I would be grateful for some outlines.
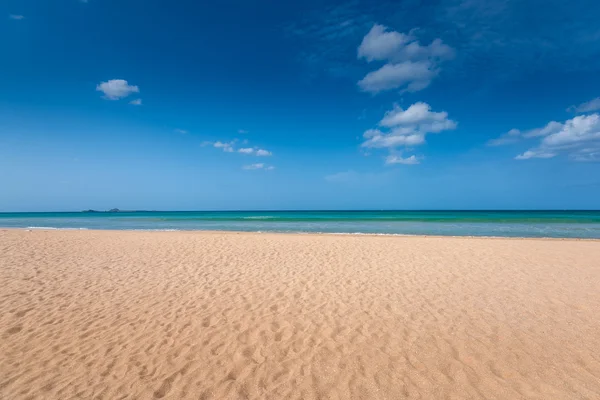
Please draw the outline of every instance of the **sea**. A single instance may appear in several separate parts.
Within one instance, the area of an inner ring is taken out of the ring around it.
[[[299,233],[409,235],[512,237],[591,238],[600,239],[600,211],[554,211],[184,211],[76,212],[5,213],[0,213],[0,227],[35,229],[82,229],[168,231],[186,231],[190,230]]]

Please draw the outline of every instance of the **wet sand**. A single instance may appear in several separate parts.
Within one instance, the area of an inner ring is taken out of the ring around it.
[[[5,399],[544,399],[600,399],[600,241],[312,235],[176,232],[54,231],[1,230],[0,235],[0,398]]]

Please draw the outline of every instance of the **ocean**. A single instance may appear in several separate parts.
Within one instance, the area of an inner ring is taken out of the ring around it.
[[[63,212],[25,213],[0,213],[0,227],[38,229],[91,229],[114,230],[197,230],[302,233],[381,234],[392,235],[428,235],[514,237],[595,238],[600,238],[600,211],[243,211],[183,212],[137,211],[133,212]]]

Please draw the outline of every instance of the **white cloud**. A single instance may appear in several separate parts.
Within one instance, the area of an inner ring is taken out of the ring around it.
[[[248,140],[241,141],[235,139],[228,142],[218,141],[215,142],[209,141],[202,142],[201,146],[212,146],[221,149],[225,152],[230,152],[228,153],[236,152],[241,154],[258,156],[259,157],[270,156],[273,154],[269,151],[255,147],[244,147],[236,149],[235,146],[237,144],[246,144]],[[181,132],[187,132],[180,130],[175,130]]]
[[[244,154],[260,156],[270,156],[273,154],[272,153],[268,151],[263,149],[253,148],[240,148],[237,152]]]
[[[266,164],[260,163],[256,163],[254,164],[246,165],[242,167],[242,168],[246,170],[250,170],[263,169],[265,165]]]
[[[404,110],[396,104],[392,110],[386,112],[383,118],[378,125],[389,128],[399,126],[412,126],[417,124],[426,126],[428,131],[437,132],[443,130],[456,128],[456,123],[448,119],[448,112],[432,112],[430,106],[426,103],[422,102],[418,102],[413,104]]]
[[[19,15],[11,14],[9,16],[10,19],[17,20],[23,20],[25,17],[23,15]]]
[[[600,97],[598,97],[586,102],[585,102],[576,106],[571,106],[566,110],[570,112],[581,113],[586,113],[595,111],[600,110]]]
[[[104,82],[97,85],[96,90],[103,92],[106,99],[112,100],[116,100],[127,97],[133,93],[139,93],[139,89],[138,86],[131,85],[130,86],[126,80],[118,79],[115,79]]]
[[[387,29],[384,25],[375,24],[363,39],[358,49],[358,58],[364,58],[370,62],[376,60],[386,60],[395,56],[405,45],[414,40],[412,36],[394,31],[387,31]]]
[[[526,138],[541,137],[540,141],[536,147],[532,148],[517,156],[515,158],[519,160],[524,160],[534,158],[550,158],[556,156],[560,153],[566,154],[572,159],[576,161],[592,161],[597,160],[600,153],[600,114],[596,113],[593,114],[577,116],[563,123],[559,123],[555,121],[548,123],[544,128],[528,131],[530,135],[522,134]]]
[[[548,147],[555,147],[566,146],[600,139],[600,114],[595,113],[587,116],[578,116],[565,122],[565,124],[561,126],[561,130],[556,130],[542,139],[542,145]]]
[[[376,93],[385,90],[394,89],[407,86],[406,90],[410,92],[418,91],[427,87],[433,78],[437,75],[437,71],[432,69],[432,64],[427,61],[422,61],[414,62],[408,61],[398,64],[386,64],[379,69],[371,72],[358,82],[360,89],[366,92]]]
[[[272,154],[272,153],[266,150],[262,149],[257,149],[256,152],[256,156],[271,156]]]
[[[521,136],[521,131],[517,129],[512,129],[498,138],[489,140],[487,143],[488,146],[498,146],[510,144],[515,143],[519,141]]]
[[[130,101],[129,104],[134,105],[142,105],[142,99],[137,99]]]
[[[551,121],[543,127],[541,128],[532,129],[528,131],[522,132],[522,136],[526,138],[545,136],[555,133],[559,132],[563,128],[563,124],[555,121]]]
[[[240,134],[244,134],[248,133],[248,131],[243,129],[239,129],[238,132]]]
[[[181,129],[174,129],[175,132],[181,134],[187,134],[188,132],[187,130]],[[207,142],[206,144],[208,144]],[[203,144],[204,146],[204,143]]]
[[[364,91],[374,93],[385,90],[396,89],[405,87],[405,91],[414,92],[425,89],[439,72],[438,64],[442,61],[454,57],[454,50],[439,39],[435,39],[428,45],[422,46],[411,33],[405,34],[389,30],[384,25],[375,24],[363,39],[357,51],[358,58],[365,58],[368,62],[377,61],[386,61],[387,63],[380,68],[367,74],[357,85]]]
[[[546,152],[542,150],[528,150],[521,154],[516,156],[515,159],[518,160],[524,160],[534,158],[551,158],[557,155],[556,154],[550,152]]]
[[[512,129],[506,133],[495,139],[492,139],[487,142],[487,146],[498,146],[512,144],[518,142],[522,139],[532,138],[536,137],[547,136],[560,131],[563,127],[563,124],[556,121],[551,121],[543,127],[522,131],[518,129]]]
[[[275,168],[274,166],[263,164],[265,163],[253,163],[255,164],[246,165],[242,167],[242,169],[247,170],[274,170]]]
[[[455,52],[451,47],[443,43],[441,39],[434,39],[430,45],[423,46],[417,41],[415,36],[411,33],[405,34],[394,31],[390,31],[383,25],[375,24],[363,39],[358,49],[358,58],[364,58],[369,62],[377,60],[382,61],[389,61],[393,63],[397,63],[412,60],[423,60],[428,59],[441,60],[453,58]]]
[[[388,165],[398,164],[411,165],[420,164],[420,160],[414,155],[409,156],[411,157],[404,158],[400,156],[394,155],[389,155],[386,159],[385,163]]]
[[[233,147],[236,141],[234,139],[233,141],[227,142],[225,142],[217,141],[212,144],[214,146],[213,147],[222,149],[225,152],[233,152],[235,151]]]
[[[447,112],[433,112],[428,104],[422,102],[418,102],[405,109],[403,109],[396,104],[392,110],[385,113],[384,117],[379,123],[380,127],[387,130],[387,133],[380,129],[368,129],[363,135],[365,140],[361,146],[365,148],[387,148],[391,150],[401,147],[412,147],[425,143],[426,135],[430,133],[438,133],[447,130],[452,130],[456,128],[457,123],[449,118]],[[418,160],[415,158],[402,159],[401,157],[389,158],[390,162],[391,161],[409,160],[413,163]]]

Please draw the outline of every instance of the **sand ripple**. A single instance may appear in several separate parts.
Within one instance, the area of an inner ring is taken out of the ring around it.
[[[564,399],[600,399],[600,242],[582,241],[376,237],[173,232],[28,231],[0,231],[0,399]]]

